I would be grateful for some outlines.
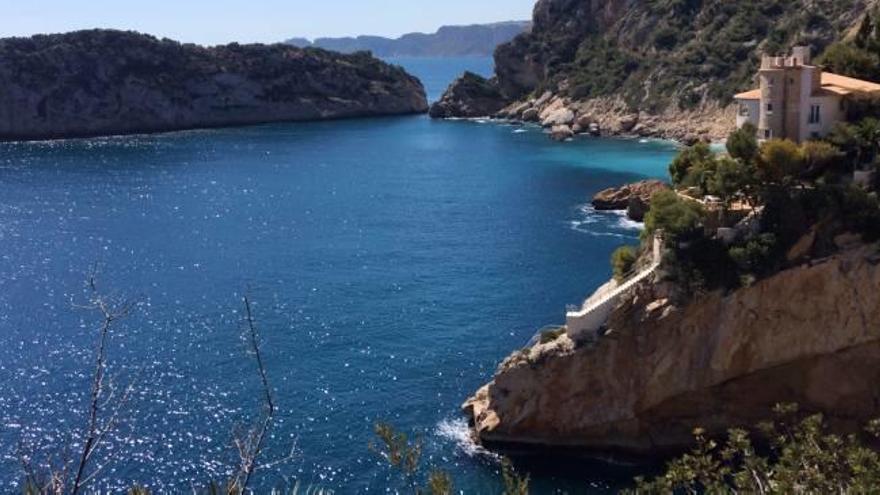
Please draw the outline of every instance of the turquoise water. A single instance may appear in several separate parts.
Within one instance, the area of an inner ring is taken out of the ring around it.
[[[133,137],[0,145],[0,463],[0,487],[11,488],[18,478],[16,448],[22,438],[35,452],[55,452],[82,423],[97,316],[77,307],[85,299],[85,279],[97,263],[101,290],[134,303],[132,314],[120,323],[110,345],[111,373],[120,385],[139,377],[124,424],[109,446],[119,455],[106,472],[109,488],[135,480],[169,491],[222,476],[235,459],[230,432],[259,412],[258,379],[242,339],[242,294],[251,294],[264,341],[264,355],[281,412],[266,459],[282,458],[295,446],[294,460],[262,473],[258,486],[270,487],[293,479],[345,493],[376,492],[401,485],[368,448],[373,423],[383,419],[425,438],[427,462],[449,470],[466,493],[494,493],[497,486],[497,463],[462,440],[461,401],[490,378],[498,362],[545,325],[562,322],[566,304],[577,303],[609,276],[608,257],[616,246],[636,240],[639,228],[615,214],[596,214],[585,205],[596,190],[640,178],[662,176],[674,149],[666,143],[586,139],[564,144],[552,143],[539,129],[477,122],[438,122],[417,116],[323,123],[275,125]],[[574,471],[535,469],[537,493],[553,493],[550,487],[565,486],[573,492],[602,492],[619,481],[610,466],[588,464]],[[429,61],[413,71],[431,72]]]

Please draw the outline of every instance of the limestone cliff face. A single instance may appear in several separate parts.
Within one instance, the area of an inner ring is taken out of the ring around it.
[[[609,323],[610,333],[595,344],[578,347],[566,337],[513,355],[501,366],[494,380],[465,404],[465,411],[472,416],[477,436],[486,444],[573,447],[602,452],[647,453],[690,445],[692,428],[700,426],[716,432],[732,426],[752,426],[767,417],[776,402],[797,402],[805,409],[826,413],[836,428],[853,429],[880,414],[880,273],[880,254],[876,245],[849,250],[823,261],[789,270],[727,296],[713,293],[679,309],[658,303],[652,286],[641,287],[630,301],[617,308]]]
[[[344,55],[317,49],[302,49],[285,45],[232,45],[213,47],[190,45],[129,32],[97,30],[64,34],[0,40],[0,140],[57,138],[161,131],[283,121],[311,120],[425,112],[428,108],[422,83],[398,67],[392,66],[364,53]]]

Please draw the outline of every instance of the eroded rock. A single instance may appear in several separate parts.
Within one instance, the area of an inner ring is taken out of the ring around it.
[[[631,184],[628,184],[618,188],[609,188],[598,193],[593,197],[592,202],[595,209],[602,211],[618,211],[627,210],[630,206],[632,200],[637,200],[643,204],[645,208],[649,207],[651,198],[658,192],[670,189],[669,185],[662,181],[656,180],[645,180]]]

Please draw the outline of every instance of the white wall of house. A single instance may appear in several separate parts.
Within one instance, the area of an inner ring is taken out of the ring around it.
[[[760,100],[754,99],[752,100],[738,100],[738,105],[739,105],[736,122],[737,128],[741,128],[747,123],[754,125],[757,129],[760,109]]]
[[[818,137],[823,137],[829,134],[836,123],[846,120],[846,113],[841,107],[842,101],[842,97],[838,96],[824,96],[822,97],[811,97],[808,102],[806,112],[802,114],[806,120],[802,128],[801,139],[802,141]],[[818,122],[809,123],[811,113],[810,108],[814,106],[819,108],[819,118]]]

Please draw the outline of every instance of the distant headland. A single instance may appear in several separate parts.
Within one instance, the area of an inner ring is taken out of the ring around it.
[[[0,141],[49,139],[141,133],[289,121],[302,121],[419,113],[427,111],[426,93],[420,81],[399,68],[364,53],[345,55],[315,48],[303,49],[288,45],[234,44],[213,47],[185,44],[138,33],[110,30],[91,30],[62,34],[0,39]]]
[[[394,39],[377,36],[366,36],[335,38],[319,38],[313,41],[303,38],[293,38],[286,41],[287,44],[302,47],[315,47],[347,53],[359,51],[371,51],[375,56],[384,57],[407,56],[418,57],[491,56],[497,46],[510,41],[520,34],[530,31],[533,24],[529,21],[510,21],[490,24],[482,24],[462,26],[443,26],[434,33],[410,33]]]

